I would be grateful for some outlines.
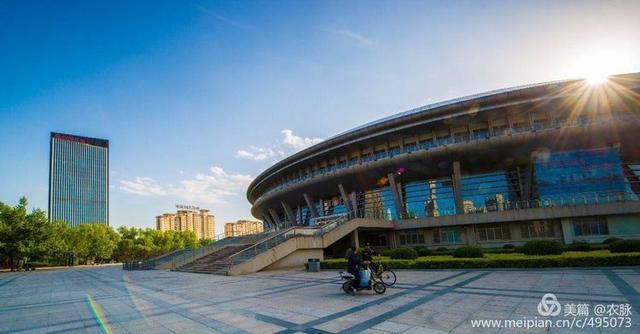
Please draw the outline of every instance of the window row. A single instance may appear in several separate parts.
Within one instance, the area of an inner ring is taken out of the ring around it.
[[[351,157],[313,169],[306,170],[298,175],[291,176],[277,185],[272,187],[261,196],[263,196],[300,182],[342,169],[356,165],[373,161],[392,157],[396,155],[410,153],[419,150],[427,150],[436,147],[474,140],[479,140],[521,132],[564,127],[581,127],[593,122],[603,120],[590,119],[585,116],[581,116],[568,119],[534,119],[532,124],[528,121],[513,121],[510,127],[508,124],[494,125],[490,128],[467,129],[461,132],[452,132],[436,133],[430,140],[421,140],[415,143],[407,143],[402,146],[393,146],[382,149],[375,149],[367,153],[363,153],[358,157]]]

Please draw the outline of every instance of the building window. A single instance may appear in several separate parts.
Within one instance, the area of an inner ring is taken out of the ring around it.
[[[604,235],[608,235],[608,228],[607,223],[605,218],[601,217],[593,217],[587,218],[580,219],[574,223],[574,231],[576,236]]]
[[[478,239],[480,241],[508,240],[510,239],[510,233],[509,228],[507,224],[487,224],[476,228]]]
[[[402,197],[404,200],[405,208],[408,217],[412,218],[427,217],[434,217],[446,215],[451,215],[456,213],[452,182],[450,178],[443,178],[424,181],[407,183],[402,185]]]
[[[425,243],[424,238],[424,234],[419,232],[414,232],[416,233],[404,233],[399,235],[400,246],[401,245],[410,245],[423,244]]]
[[[387,152],[385,150],[381,150],[379,151],[375,151],[374,154],[376,160],[379,159],[387,157]]]
[[[516,177],[513,172],[499,171],[493,173],[472,175],[461,178],[464,213],[470,213],[494,211],[502,211],[508,208],[511,198],[511,193],[517,193],[520,187],[514,182],[508,181]]]
[[[534,222],[529,222],[521,224],[521,232],[522,238],[526,239],[543,238],[554,237],[553,226],[551,222],[543,221],[532,221]]]
[[[460,230],[454,229],[441,229],[434,231],[433,238],[434,243],[438,244],[443,243],[461,243],[461,234]]]
[[[534,168],[537,196],[545,206],[557,206],[581,204],[595,204],[626,200],[637,200],[638,198],[632,190],[628,181],[624,176],[618,152],[610,147],[604,149],[584,150],[538,154],[534,159]]]
[[[427,149],[434,146],[433,139],[429,138],[430,139],[423,140],[419,142],[419,147],[422,149]]]

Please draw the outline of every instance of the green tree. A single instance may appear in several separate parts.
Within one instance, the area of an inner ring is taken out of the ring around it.
[[[114,251],[117,247],[120,236],[111,227],[101,224],[91,224],[90,227],[89,243],[90,247],[89,254],[90,258],[95,262],[100,263],[108,262],[110,261]]]
[[[71,231],[67,224],[63,221],[55,221],[50,223],[49,227],[47,240],[45,244],[46,254],[45,259],[48,263],[61,265],[65,263],[66,254],[72,250],[71,245]]]
[[[132,227],[120,226],[117,231],[120,237],[118,242],[117,247],[113,255],[114,260],[121,262],[128,262],[132,261],[137,260],[135,250],[135,244],[136,240],[139,236],[139,229]]]
[[[78,263],[87,264],[91,259],[91,234],[92,232],[91,225],[87,224],[83,224],[71,229],[71,231],[69,239],[74,256]]]
[[[21,197],[17,206],[13,207],[0,202],[0,221],[2,221],[2,232],[0,235],[0,254],[8,260],[9,265],[12,269],[19,268],[31,259],[42,257],[46,251],[45,245],[48,237],[49,224],[45,212],[39,209],[34,209],[31,213],[27,213],[28,201],[26,197]]]

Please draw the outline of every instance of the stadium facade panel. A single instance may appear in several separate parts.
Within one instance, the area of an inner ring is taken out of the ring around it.
[[[369,243],[381,248],[414,245],[453,247],[467,243],[490,247],[505,244],[520,244],[530,239],[548,238],[570,243],[576,241],[601,241],[612,236],[627,238],[640,237],[640,145],[636,135],[640,129],[640,73],[611,76],[605,84],[591,86],[582,80],[559,81],[500,90],[421,107],[364,125],[331,138],[282,160],[260,174],[248,188],[247,197],[252,205],[252,214],[263,221],[266,228],[283,228],[289,226],[314,226],[328,217],[341,215],[394,222],[394,229],[373,229],[357,231],[350,242]]]

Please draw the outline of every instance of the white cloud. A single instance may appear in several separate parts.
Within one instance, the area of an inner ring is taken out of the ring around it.
[[[375,45],[375,42],[368,38],[351,30],[347,29],[322,28],[319,30],[329,33],[341,36],[352,40],[362,45],[367,47]]]
[[[120,189],[133,194],[145,196],[152,195],[165,195],[167,194],[162,188],[156,181],[149,177],[136,177],[134,181],[120,180]]]
[[[247,149],[239,149],[236,153],[236,157],[243,159],[258,161],[264,161],[269,159],[273,162],[285,156],[299,151],[323,141],[321,138],[312,138],[295,135],[293,131],[289,129],[285,129],[280,132],[284,135],[281,142],[271,147],[260,147],[252,146]]]
[[[282,155],[285,153],[271,148],[262,148],[253,146],[248,149],[241,149],[237,151],[236,156],[239,158],[252,160],[259,161],[263,161],[276,156],[277,155]]]
[[[194,202],[211,203],[225,203],[226,198],[238,195],[246,189],[253,178],[251,175],[237,174],[228,174],[222,167],[216,166],[212,166],[207,173],[201,173],[197,174],[192,178],[181,180],[178,185],[169,184],[164,186],[159,184],[151,178],[147,177],[136,177],[133,181],[125,180],[120,180],[120,190],[134,194],[144,196],[170,196]]]
[[[292,149],[296,152],[321,142],[324,139],[317,138],[301,137],[294,134],[292,130],[288,129],[285,129],[280,132],[285,135],[282,141],[282,144]]]

